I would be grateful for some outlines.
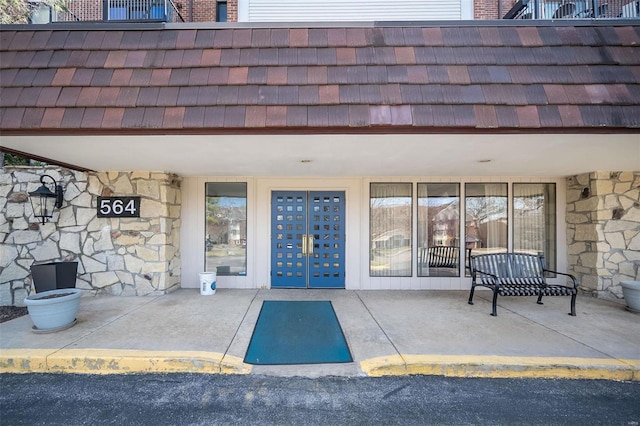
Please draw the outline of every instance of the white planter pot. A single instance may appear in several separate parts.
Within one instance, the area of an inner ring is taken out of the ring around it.
[[[624,298],[626,302],[627,306],[627,310],[636,313],[640,313],[640,281],[622,281],[621,284]]]
[[[39,332],[51,332],[63,330],[75,325],[82,290],[74,288],[68,289],[60,289],[47,291],[30,295],[25,298],[24,302],[28,309],[29,314],[34,324],[34,331]]]

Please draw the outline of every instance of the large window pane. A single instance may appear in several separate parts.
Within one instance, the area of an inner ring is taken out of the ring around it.
[[[418,183],[418,250],[417,254],[418,276],[458,276],[460,261],[460,241],[459,237],[460,221],[460,206],[459,183]]]
[[[246,183],[206,183],[205,213],[205,249],[206,271],[216,271],[220,275],[246,275],[246,261],[247,209],[246,200],[247,188]]]
[[[506,252],[508,248],[508,223],[507,218],[508,212],[507,183],[468,183],[465,187],[465,207],[466,215],[465,219],[466,247],[470,249],[472,254],[478,254],[500,252]]]
[[[370,276],[411,276],[412,268],[412,183],[371,183],[370,193]]]
[[[556,188],[554,183],[513,183],[513,210],[514,230],[513,243],[514,251],[536,254],[540,253],[544,254],[548,269],[556,270]]]

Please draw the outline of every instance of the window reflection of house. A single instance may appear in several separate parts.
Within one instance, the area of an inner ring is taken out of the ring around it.
[[[465,186],[466,236],[475,237],[477,241],[473,241],[473,245],[467,248],[479,249],[483,252],[502,252],[507,250],[508,225],[507,190],[507,185],[503,183],[467,183]]]
[[[391,231],[386,232],[377,237],[373,239],[373,249],[380,249],[384,248],[388,249],[393,248],[398,248],[410,246],[410,237],[406,235],[404,231],[400,229],[396,229]]]
[[[491,248],[494,244],[490,243],[493,242],[507,241],[508,223],[507,219],[501,218],[486,220],[481,222],[477,220],[472,216],[468,216],[466,222],[466,248],[476,249]],[[496,251],[503,251],[507,248],[498,246]]]
[[[243,236],[246,232],[245,207],[231,207],[219,208],[219,212],[216,214],[217,220],[209,222],[207,226],[207,233],[211,242],[215,244],[242,245]]]
[[[432,233],[431,233],[433,240],[429,242],[429,246],[457,246],[459,241],[458,237],[459,217],[459,206],[457,201],[446,206],[435,215],[432,220]]]

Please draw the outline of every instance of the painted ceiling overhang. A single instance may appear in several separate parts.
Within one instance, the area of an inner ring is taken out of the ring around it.
[[[640,159],[640,23],[636,20],[570,21],[469,21],[428,23],[216,24],[62,24],[1,27],[0,35],[0,150],[82,170],[158,170],[188,176],[566,176],[597,170],[639,170]]]

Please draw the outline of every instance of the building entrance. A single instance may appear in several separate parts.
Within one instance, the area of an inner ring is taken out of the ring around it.
[[[345,288],[345,191],[273,191],[271,205],[272,218],[271,223],[271,288]]]

